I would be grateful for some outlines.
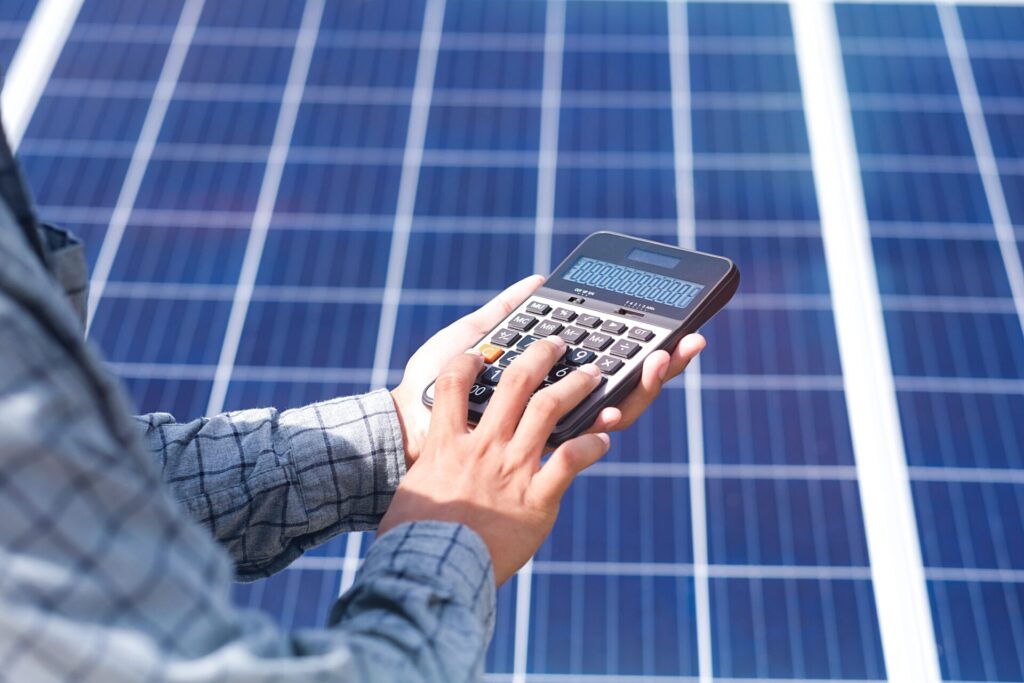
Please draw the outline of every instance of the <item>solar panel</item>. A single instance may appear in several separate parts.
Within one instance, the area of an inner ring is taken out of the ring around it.
[[[85,0],[18,151],[43,214],[86,238],[97,302],[89,332],[143,411],[162,410],[184,420],[213,410],[273,405],[282,409],[398,381],[406,359],[431,333],[483,302],[504,284],[557,263],[590,231],[609,229],[729,255],[744,274],[740,295],[704,330],[711,344],[687,380],[672,382],[659,400],[567,494],[558,523],[528,570],[499,590],[497,632],[487,657],[487,680],[884,680],[888,673],[858,460],[875,455],[856,451],[833,298],[838,275],[828,264],[819,198],[823,179],[812,157],[792,7],[784,3],[575,0],[394,0],[388,3],[266,0]],[[942,676],[947,680],[1024,681],[1024,410],[1021,255],[1024,244],[1024,106],[1024,9],[840,3],[834,11],[868,230],[913,501]],[[318,626],[373,538],[333,539],[273,578],[235,588],[237,604],[271,613],[285,629]],[[0,61],[11,54],[35,4],[14,2],[0,8]]]

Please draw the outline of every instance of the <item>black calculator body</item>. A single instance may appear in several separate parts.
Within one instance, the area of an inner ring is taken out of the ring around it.
[[[603,408],[616,405],[639,383],[644,358],[656,349],[672,350],[685,335],[697,331],[730,300],[739,285],[739,271],[730,259],[610,232],[598,232],[587,237],[555,270],[542,286],[477,343],[487,364],[469,393],[469,422],[479,420],[505,369],[535,340],[557,334],[567,342],[566,355],[557,363],[537,390],[556,382],[584,363],[596,363],[602,374],[602,382],[587,398],[559,421],[548,442],[551,448],[586,431]],[[433,405],[433,382],[422,394],[425,404]]]

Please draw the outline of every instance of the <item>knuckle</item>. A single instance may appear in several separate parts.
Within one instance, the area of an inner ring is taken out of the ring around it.
[[[532,377],[529,369],[522,366],[514,366],[508,370],[503,374],[499,383],[506,388],[516,391],[532,388]],[[516,362],[522,362],[522,358]]]
[[[530,402],[532,407],[537,411],[545,415],[560,412],[563,408],[564,401],[555,393],[550,391],[540,391],[532,397]]]
[[[445,368],[438,376],[435,382],[437,391],[448,393],[461,391],[464,383],[462,374],[451,368]]]

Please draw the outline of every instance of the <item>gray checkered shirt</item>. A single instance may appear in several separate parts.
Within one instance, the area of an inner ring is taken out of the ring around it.
[[[401,434],[389,393],[380,391],[288,411],[249,410],[178,424],[167,413],[131,418],[118,386],[82,340],[79,310],[85,298],[86,271],[80,245],[58,231],[38,227],[0,131],[0,681],[27,683],[51,681],[465,681],[479,678],[494,622],[495,590],[489,556],[480,538],[464,526],[434,522],[404,525],[381,537],[370,549],[351,589],[335,604],[325,629],[283,633],[264,615],[240,610],[228,600],[232,580],[254,580],[282,569],[305,550],[342,532],[375,528],[405,470]]]

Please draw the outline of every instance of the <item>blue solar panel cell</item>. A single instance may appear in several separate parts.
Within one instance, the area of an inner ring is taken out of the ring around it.
[[[784,221],[818,220],[818,213],[813,174],[809,171],[770,170],[730,170],[708,169],[694,171],[694,184],[695,216],[699,220]]]
[[[426,304],[399,304],[390,367],[394,369],[403,369],[411,356],[421,345],[435,333],[459,318],[475,310],[476,306],[438,303],[430,305]]]
[[[389,0],[389,2],[326,2],[321,23],[321,30],[358,30],[362,32],[375,31],[419,31],[424,13],[425,0]]]
[[[893,370],[895,375],[1024,379],[1024,340],[1016,315],[1008,313],[901,311],[890,310],[884,315],[889,336]]]
[[[31,18],[36,5],[36,0],[7,0],[0,8],[0,21],[7,22],[26,22]]]
[[[391,236],[388,231],[342,230],[292,228],[282,229],[272,228],[268,233],[257,281],[258,285],[297,287],[320,287],[353,288],[384,287]]]
[[[829,291],[828,273],[821,239],[816,237],[770,237],[722,236],[699,233],[697,240],[697,248],[711,253],[728,254],[742,274],[743,282],[741,296],[784,295],[827,295]]]
[[[76,22],[77,26],[96,24],[136,26],[173,26],[179,19],[185,0],[162,0],[158,2],[137,2],[137,0],[84,0]]]
[[[444,28],[444,34],[463,33],[532,34],[542,33],[545,29],[546,3],[538,0],[491,0],[487,2],[476,0],[447,0]]]
[[[300,108],[292,141],[292,149],[311,147],[324,148],[370,148],[403,149],[408,123],[409,106],[405,105],[332,102],[328,103],[306,102]]]
[[[862,174],[868,217],[871,221],[976,224],[979,236],[987,236],[991,234],[989,209],[981,180],[977,173],[949,172],[872,171],[864,170]],[[915,201],[907,201],[907,197],[913,197]]]
[[[708,336],[716,341],[702,356],[705,370],[712,373],[749,375],[808,374],[841,375],[834,327],[831,311],[788,309],[768,306],[750,309],[733,306],[722,311],[708,328]]]
[[[271,29],[298,28],[302,17],[304,3],[285,0],[218,0],[217,2],[204,4],[199,23],[199,27],[213,27],[230,29],[263,28]]]
[[[878,679],[886,677],[871,586],[868,581],[837,580],[711,579],[714,674],[725,678],[822,679]]]
[[[1000,159],[1024,159],[1024,113],[990,111],[985,114],[985,120],[995,156]]]
[[[334,381],[322,378],[323,372],[317,372],[322,377],[314,378],[295,372],[296,380],[275,380],[259,377],[259,369],[251,371],[254,379],[238,379],[243,376],[247,376],[245,372],[235,372],[235,378],[230,382],[224,406],[225,410],[243,410],[258,407],[273,407],[282,411],[336,398],[342,396],[350,396],[367,392],[369,388],[368,382]],[[347,537],[339,536],[323,545],[309,550],[306,554],[313,556],[338,557],[344,554]]]
[[[179,283],[183,284],[234,285],[238,278],[248,238],[247,231],[235,228],[196,227],[177,225],[173,227],[142,224],[136,221],[127,227],[110,274],[110,281]]]
[[[450,49],[441,48],[438,55],[434,86],[440,90],[466,89],[475,90],[540,90],[542,83],[543,53],[535,50],[517,50],[492,48]]]
[[[595,166],[570,168],[563,167],[557,171],[555,205],[555,216],[567,218],[620,218],[643,219],[672,219],[676,216],[675,187],[675,176],[671,166],[667,168],[606,168]]]
[[[410,237],[409,246],[410,256],[407,260],[403,286],[407,288],[451,290],[497,290],[530,274],[534,256],[534,239],[532,235],[505,234],[494,231],[484,234],[414,232]]]
[[[648,108],[630,108],[578,107],[568,106],[561,109],[559,129],[559,148],[561,152],[593,153],[598,152],[637,152],[650,153],[661,152],[671,155],[673,151],[672,113],[670,107]]]
[[[784,2],[729,2],[725,3],[695,2],[687,6],[689,34],[694,37],[772,37],[790,39],[792,35],[788,7]]]
[[[171,413],[178,421],[187,421],[205,415],[212,382],[205,380],[132,376],[130,372],[119,375],[128,392],[133,409],[138,413],[161,412]]]
[[[667,14],[664,4],[653,2],[634,3],[629,0],[591,0],[567,3],[565,29],[567,34],[598,35],[628,35],[642,39],[652,36],[663,36],[667,34]]]
[[[25,152],[33,140],[87,141],[98,142],[134,141],[140,132],[149,104],[147,100],[133,97],[113,98],[107,96],[45,95],[41,97],[26,133],[20,151]]]
[[[611,435],[612,446],[602,460],[607,463],[664,463],[682,467],[687,461],[687,436],[685,393],[680,386],[670,384],[663,391],[659,398],[631,428]],[[667,430],[664,425],[672,425]]]
[[[272,86],[277,85],[283,86],[287,79],[292,57],[291,47],[205,44],[192,44],[179,77],[181,83]]]
[[[873,242],[879,288],[882,295],[974,297],[1012,297],[998,244],[995,240],[954,240],[895,238],[874,238]]]
[[[66,151],[58,156],[26,153],[19,156],[28,181],[34,192],[38,204],[45,208],[52,207],[114,207],[129,163],[128,158],[74,156]]]
[[[315,49],[308,73],[307,86],[336,86],[352,88],[378,87],[403,88],[411,87],[415,79],[418,50],[414,48],[367,48],[322,44]]]
[[[876,154],[883,155],[962,156],[970,157],[974,154],[964,115],[958,111],[913,111],[870,108],[854,108],[852,113],[856,132],[857,149],[861,156]]]
[[[941,44],[937,56],[913,54],[876,54],[865,52],[844,51],[844,60],[847,84],[853,103],[857,104],[857,95],[900,95],[942,95],[957,98],[957,90],[949,60],[941,50]]]
[[[1024,96],[1024,58],[1005,55],[994,57],[975,55],[970,60],[979,94],[982,98],[1009,97],[1019,98]]]
[[[942,33],[939,19],[934,7],[929,5],[895,4],[838,3],[835,9],[839,32],[843,39],[844,46],[854,42],[849,39],[865,38],[898,39],[931,39],[942,40]]]
[[[957,10],[966,41],[1001,41],[1018,42],[1024,39],[1024,8],[1008,6],[1004,7],[970,5],[960,5]]]
[[[1024,395],[997,393],[971,393],[959,392],[941,393],[901,391],[897,394],[902,422],[908,462],[911,466],[940,467],[969,467],[1024,470],[1024,422],[1019,417],[1024,414]]]
[[[711,478],[707,480],[708,532],[709,561],[714,564],[775,565],[868,566],[868,556],[856,481]]]
[[[263,168],[260,163],[159,159],[154,158],[149,165],[139,190],[136,207],[151,209],[183,209],[209,211],[251,211],[255,208],[263,176]]]
[[[144,81],[155,82],[159,76],[169,43],[128,41],[111,38],[99,41],[77,39],[73,35],[66,43],[52,73],[53,79],[80,79],[124,81]]]
[[[1024,582],[1005,582],[930,581],[928,585],[936,628],[943,678],[947,680],[978,681],[1024,681],[1024,663],[1020,647],[1024,633]]]
[[[277,213],[300,214],[314,214],[385,215],[394,213],[401,171],[400,164],[382,165],[344,163],[303,163],[291,162],[286,165],[282,179],[276,209]]]
[[[213,101],[175,99],[169,104],[158,140],[162,143],[172,143],[202,145],[271,145],[280,106],[274,103],[225,100]],[[137,136],[137,131],[130,138]]]
[[[534,152],[538,149],[540,130],[540,108],[535,106],[486,106],[476,105],[468,106],[435,104],[430,112],[425,144],[426,149],[467,150],[518,150]]]
[[[282,615],[282,625],[286,630],[321,627],[325,624],[334,598],[337,594],[341,575],[340,570],[292,569],[278,574],[264,581],[251,584],[236,584],[233,596],[235,602],[241,606]]]
[[[589,562],[666,563],[685,564],[692,561],[692,546],[688,480],[683,477],[644,477],[619,475],[615,476],[589,476],[578,479],[562,501],[558,520],[551,535],[537,554],[537,560],[559,562]]]
[[[922,551],[927,566],[1014,570],[1024,569],[1024,486],[1019,483],[952,481],[915,481],[913,485],[918,524],[920,528]]]
[[[718,106],[704,108],[696,106],[692,111],[693,151],[697,154],[741,154],[790,155],[809,154],[803,114],[799,108],[762,109],[736,109]]]
[[[373,332],[379,324],[380,306],[367,303],[337,303],[330,301],[307,300],[301,296],[296,300],[254,300],[250,305],[236,361],[238,365],[264,366],[339,368],[367,368],[372,366],[375,343]]]
[[[496,599],[496,619],[494,635],[486,656],[485,667],[486,671],[493,674],[513,672],[514,666],[514,640],[516,613],[516,603],[517,581],[510,580],[498,589]]]
[[[642,576],[558,575],[534,575],[533,584],[530,632],[531,636],[527,671],[532,673],[654,676],[659,675],[697,675],[696,636],[692,579],[687,577]]]
[[[421,168],[415,207],[416,214],[422,216],[455,216],[524,218],[533,216],[536,210],[536,172],[535,168],[513,167],[452,166],[425,166]]]
[[[669,92],[671,88],[668,57],[666,53],[636,50],[626,51],[566,50],[563,57],[563,67],[562,86],[565,91],[614,93],[631,92]]]
[[[1000,174],[1004,193],[1007,203],[1011,221],[1017,226],[1024,226],[1024,175],[1005,173]]]
[[[800,94],[800,86],[795,55],[789,52],[776,53],[772,52],[757,53],[741,52],[736,53],[716,51],[703,52],[695,51],[690,56],[691,89],[695,94],[716,93]]]
[[[703,389],[702,396],[704,424],[705,460],[709,465],[728,464],[760,465],[852,466],[854,461],[852,442],[848,424],[845,399],[841,390],[758,390],[745,387],[741,389]],[[711,337],[712,345],[718,345],[719,338]]]
[[[216,300],[156,299],[116,297],[108,295],[99,303],[89,334],[103,350],[108,359],[115,362],[201,365],[216,364],[225,330],[231,301]]]

